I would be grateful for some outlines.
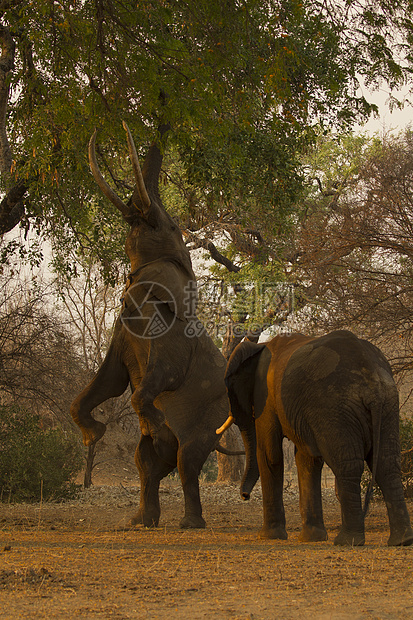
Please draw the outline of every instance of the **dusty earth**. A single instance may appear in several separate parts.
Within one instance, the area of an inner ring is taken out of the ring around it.
[[[306,545],[298,541],[299,521],[297,489],[291,487],[285,491],[288,541],[262,541],[256,535],[261,523],[261,494],[258,486],[250,502],[241,502],[237,486],[202,483],[201,489],[207,530],[181,531],[178,525],[183,512],[182,494],[178,481],[166,479],[161,488],[162,515],[160,528],[123,531],[118,527],[133,514],[139,489],[137,480],[126,479],[97,484],[73,502],[30,505],[0,505],[0,618],[57,618],[176,619],[191,618],[255,620],[272,619],[378,619],[413,618],[413,548],[387,548],[388,528],[384,505],[378,501],[374,501],[367,519],[367,542],[364,548],[336,548],[331,544],[339,524],[339,507],[332,488],[323,490],[326,523],[330,541]],[[409,511],[413,518],[413,504],[409,502]]]

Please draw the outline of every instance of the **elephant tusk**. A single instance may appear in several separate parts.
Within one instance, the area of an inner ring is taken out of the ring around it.
[[[222,426],[216,430],[216,434],[221,434],[226,430],[235,422],[235,418],[231,415],[229,415],[229,416]]]
[[[146,210],[150,208],[151,204],[151,201],[146,188],[144,180],[132,135],[125,121],[123,121],[123,126],[126,132],[130,158],[132,165],[139,194],[143,204]]]
[[[98,166],[96,158],[95,146],[97,131],[96,129],[89,142],[89,161],[91,170],[95,180],[105,196],[120,210],[124,217],[130,216],[130,209],[117,195],[108,184],[103,177]]]

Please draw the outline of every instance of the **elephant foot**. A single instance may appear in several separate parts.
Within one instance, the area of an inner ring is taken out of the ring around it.
[[[161,411],[154,407],[149,418],[148,414],[147,416],[139,415],[140,426],[142,435],[147,436],[156,436],[156,434],[160,432],[165,423],[165,417]]]
[[[80,426],[83,438],[83,442],[85,446],[90,446],[97,442],[105,433],[106,429],[106,425],[103,423],[92,419],[90,425],[86,426]]]
[[[334,541],[334,545],[351,546],[363,546],[365,542],[365,536],[363,532],[354,532],[341,530],[335,538]]]
[[[387,546],[408,546],[413,544],[413,532],[412,528],[408,527],[403,531],[398,531],[391,533],[391,534],[387,542]]]
[[[302,542],[313,542],[326,541],[328,538],[327,531],[322,527],[311,526],[309,525],[304,525],[299,536],[299,540]]]
[[[125,529],[134,529],[137,525],[142,525],[149,528],[158,527],[159,521],[159,515],[151,514],[147,512],[143,513],[140,509],[126,524]]]
[[[183,517],[180,522],[180,528],[185,529],[203,529],[206,527],[206,523],[202,516],[187,515]]]
[[[287,540],[288,536],[286,530],[284,526],[280,526],[272,527],[263,526],[259,533],[259,538],[264,539],[276,539]]]

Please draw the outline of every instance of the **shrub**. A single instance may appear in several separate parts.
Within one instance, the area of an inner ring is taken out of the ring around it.
[[[201,476],[201,480],[205,482],[216,482],[218,474],[218,468],[216,452],[214,451],[209,455],[204,464],[202,469]]]
[[[65,498],[72,496],[78,487],[74,484],[73,479],[82,467],[83,461],[81,448],[75,439],[66,433],[60,428],[43,428],[40,416],[20,409],[14,406],[0,406],[0,500],[5,501],[34,501]]]

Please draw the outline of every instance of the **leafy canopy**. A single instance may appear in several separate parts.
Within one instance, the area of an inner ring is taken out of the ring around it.
[[[219,218],[229,211],[240,215],[242,221],[253,221],[259,211],[279,225],[291,210],[302,184],[299,155],[313,139],[316,125],[348,124],[369,114],[372,108],[357,90],[359,76],[365,76],[373,86],[383,79],[397,87],[409,71],[411,35],[408,1],[348,2],[308,0],[200,0],[196,2],[171,0],[3,0],[0,4],[0,19],[16,43],[15,68],[10,74],[11,86],[7,130],[13,153],[13,178],[27,183],[26,215],[22,223],[53,239],[57,268],[70,271],[69,255],[77,248],[97,253],[109,274],[115,260],[123,260],[122,244],[124,228],[118,215],[102,197],[89,173],[86,154],[88,140],[96,126],[99,131],[102,168],[124,198],[130,195],[125,140],[120,120],[127,120],[138,145],[145,147],[154,139],[160,122],[170,122],[169,148],[181,165],[180,188],[183,197],[188,187],[197,187],[195,210],[201,209],[210,218]],[[401,44],[395,49],[395,31]]]

